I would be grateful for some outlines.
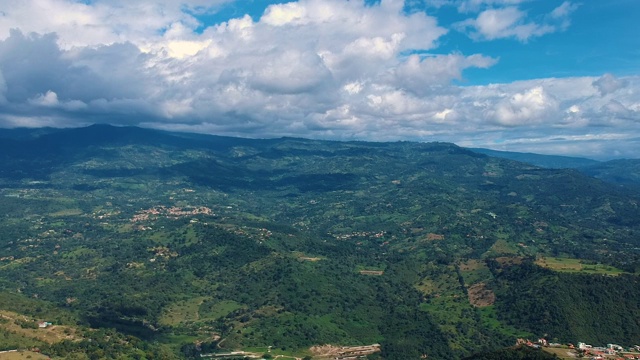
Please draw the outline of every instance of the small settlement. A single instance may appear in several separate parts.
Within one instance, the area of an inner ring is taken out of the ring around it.
[[[572,344],[568,344],[564,345],[556,343],[549,343],[546,339],[542,338],[534,342],[523,339],[518,339],[517,345],[523,345],[546,350],[562,357],[563,353],[556,351],[549,351],[556,348],[557,350],[566,349],[565,354],[570,358],[578,357],[591,360],[640,360],[640,346],[636,345],[629,347],[625,347],[611,343],[606,345],[606,347],[589,345],[583,342],[578,342],[576,346]]]

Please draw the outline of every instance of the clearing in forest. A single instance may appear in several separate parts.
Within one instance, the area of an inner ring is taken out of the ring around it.
[[[159,322],[163,325],[177,325],[182,322],[192,321],[196,321],[200,318],[198,310],[200,306],[207,298],[205,297],[196,297],[191,299],[179,301],[169,306],[163,313]]]
[[[5,352],[0,352],[0,360],[36,360],[49,359],[49,357],[40,353],[29,351],[9,351]]]
[[[76,330],[68,326],[55,325],[51,325],[45,328],[38,328],[38,321],[29,317],[9,311],[0,310],[0,317],[2,320],[0,324],[1,328],[12,333],[29,339],[33,339],[48,343],[54,343],[69,339],[70,340],[76,339]],[[31,325],[35,328],[30,328]]]
[[[376,270],[361,270],[358,272],[362,275],[379,276],[383,275],[384,273],[384,271]]]
[[[231,300],[215,300],[208,297],[195,297],[191,299],[179,301],[170,305],[163,313],[160,319],[160,324],[174,326],[186,322],[191,322],[213,320],[223,317],[243,306]]]
[[[585,264],[581,259],[567,258],[545,257],[539,257],[535,263],[540,266],[556,271],[561,272],[608,275],[615,276],[625,273],[625,272],[612,266],[601,264]]]
[[[558,356],[559,359],[576,359],[577,355],[575,351],[567,348],[554,348],[547,347],[543,348],[543,351]]]
[[[470,304],[476,307],[484,307],[494,305],[496,298],[495,294],[492,290],[488,289],[485,283],[478,283],[471,286],[467,289]]]

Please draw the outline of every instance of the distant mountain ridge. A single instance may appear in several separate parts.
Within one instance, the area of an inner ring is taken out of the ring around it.
[[[618,160],[613,160],[579,168],[578,170],[587,175],[613,183],[622,185],[626,185],[638,188],[640,188],[640,159],[620,159]]]
[[[640,159],[620,159],[605,161],[603,162],[587,158],[527,153],[502,151],[480,148],[469,148],[473,151],[490,156],[508,159],[522,162],[545,168],[556,169],[575,169],[586,175],[606,181],[615,184],[640,189]]]
[[[509,159],[526,163],[541,167],[554,169],[573,168],[575,169],[585,167],[601,163],[599,161],[587,158],[555,155],[547,155],[532,153],[528,153],[503,151],[481,148],[469,148],[470,150],[491,156]]]
[[[121,144],[138,144],[174,146],[181,147],[185,146],[220,151],[238,145],[259,146],[294,138],[254,139],[202,134],[175,132],[135,127],[121,127],[103,124],[97,124],[86,127],[61,129],[55,128],[30,128],[0,129],[0,151],[8,155],[22,157],[26,156],[34,151],[50,151],[52,156],[63,149],[70,149],[108,143]],[[640,189],[640,159],[620,159],[601,162],[590,158],[503,151],[481,148],[467,148],[475,153],[522,162],[548,169],[575,169],[589,176],[619,185]],[[384,146],[385,143],[361,142],[373,146]]]

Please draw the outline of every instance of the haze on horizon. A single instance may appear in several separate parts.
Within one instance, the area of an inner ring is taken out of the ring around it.
[[[246,1],[218,0],[0,0],[0,127],[73,127],[102,123],[245,137],[270,137],[291,136],[320,139],[387,141],[448,141],[462,146],[607,159],[624,157],[637,159],[640,146],[640,45],[639,29],[640,3],[634,0],[395,0],[371,1],[352,0]]]

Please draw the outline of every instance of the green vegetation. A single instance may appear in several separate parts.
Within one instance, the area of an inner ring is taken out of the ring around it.
[[[555,342],[574,342],[576,338],[588,343],[603,344],[610,343],[614,340],[623,343],[636,343],[640,338],[640,324],[637,320],[640,316],[640,278],[630,275],[608,276],[555,272],[536,266],[530,258],[517,266],[505,265],[494,262],[490,264],[498,285],[496,308],[499,318],[512,326],[530,331],[535,334],[546,334]]]
[[[542,169],[511,161],[488,157],[450,144],[331,142],[292,139],[256,140],[169,133],[141,129],[95,126],[55,132],[0,144],[0,249],[0,311],[29,319],[0,321],[0,341],[6,348],[39,346],[48,356],[72,358],[199,358],[199,354],[240,350],[301,358],[312,355],[310,346],[381,344],[381,353],[370,358],[399,359],[456,359],[512,345],[517,337],[549,336],[560,341],[640,344],[638,276],[640,269],[640,193],[586,177],[575,171]],[[31,329],[37,321],[51,321],[58,329]]]
[[[556,356],[545,352],[541,350],[538,350],[523,346],[515,348],[503,349],[484,353],[476,354],[470,357],[463,359],[466,360],[546,360],[559,359]]]
[[[40,353],[29,351],[19,351],[17,352],[13,352],[0,354],[0,360],[40,360],[49,359],[49,357]]]
[[[537,265],[556,271],[563,272],[574,273],[595,274],[616,276],[624,273],[623,271],[612,266],[603,264],[595,263],[578,259],[548,257],[541,257],[536,260]]]

